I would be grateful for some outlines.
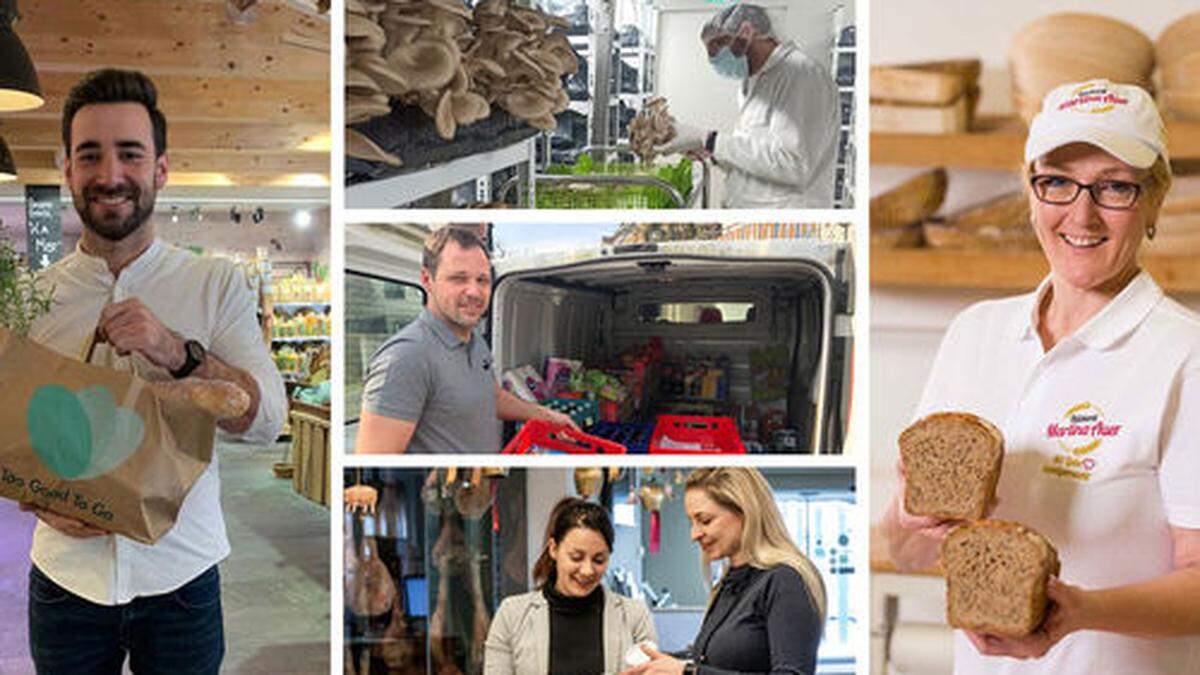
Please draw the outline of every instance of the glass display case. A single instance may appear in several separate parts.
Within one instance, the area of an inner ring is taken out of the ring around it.
[[[347,672],[365,675],[384,673],[425,673],[441,675],[475,675],[482,673],[484,643],[490,622],[501,598],[528,590],[523,472],[478,469],[392,470],[347,470],[346,485],[368,485],[379,491],[375,514],[345,514],[345,635]]]

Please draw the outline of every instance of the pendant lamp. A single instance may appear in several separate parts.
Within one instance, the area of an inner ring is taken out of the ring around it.
[[[44,100],[34,67],[28,52],[12,27],[18,18],[16,0],[0,0],[0,111],[6,112],[33,109],[42,105]]]
[[[17,179],[17,171],[14,160],[5,141],[0,136],[0,183],[13,181]]]

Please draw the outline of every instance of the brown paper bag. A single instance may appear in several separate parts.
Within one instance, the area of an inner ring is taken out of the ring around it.
[[[0,328],[0,496],[36,505],[150,545],[171,528],[187,494],[212,459],[216,420],[203,412],[159,400],[136,375],[75,361]]]

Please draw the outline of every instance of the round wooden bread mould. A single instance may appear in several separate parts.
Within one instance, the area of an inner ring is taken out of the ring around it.
[[[1076,13],[1062,13],[1042,17],[1024,26],[1010,44],[1009,58],[1014,104],[1019,115],[1027,125],[1037,113],[1046,94],[1058,85],[1106,77],[1113,82],[1138,85],[1153,93],[1154,87],[1152,78],[1155,62],[1154,43],[1134,26],[1104,16]]]
[[[1200,122],[1200,89],[1195,90],[1181,91],[1170,90],[1164,91],[1162,95],[1162,105],[1165,109],[1169,119],[1187,122]]]
[[[1200,12],[1195,12],[1181,18],[1166,28],[1155,45],[1163,90],[1160,102],[1168,119],[1187,122],[1200,122]]]
[[[1168,67],[1190,54],[1200,51],[1200,12],[1194,12],[1178,19],[1167,27],[1160,35],[1155,45],[1157,60],[1162,67]]]

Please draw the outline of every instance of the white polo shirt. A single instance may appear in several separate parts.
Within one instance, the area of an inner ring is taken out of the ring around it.
[[[1046,353],[1036,331],[1039,303],[1050,286],[1047,278],[1033,294],[974,305],[955,318],[943,340],[918,409],[918,417],[939,410],[964,410],[988,418],[1003,431],[1006,446],[994,517],[1019,521],[1046,535],[1060,552],[1062,580],[1087,589],[1109,588],[1153,579],[1172,570],[1172,541],[1168,526],[1200,529],[1200,321],[1199,317],[1166,296],[1144,271],[1094,317]],[[1027,661],[981,656],[961,632],[956,632],[955,673],[992,675],[1132,673],[1146,675],[1200,672],[1200,638],[1142,638],[1082,630],[1067,636],[1040,659]]]
[[[70,358],[80,358],[106,304],[136,297],[167,327],[200,343],[225,363],[248,371],[258,383],[262,399],[253,425],[237,439],[255,443],[273,443],[282,427],[287,405],[282,381],[261,336],[256,317],[256,301],[243,275],[232,263],[200,256],[157,241],[113,278],[104,260],[78,250],[42,272],[43,277],[55,287],[53,310],[33,325],[30,338]],[[67,536],[39,521],[34,537],[31,559],[53,582],[92,602],[105,605],[124,604],[137,597],[175,591],[227,556],[230,550],[221,509],[217,459],[213,460],[184,500],[175,525],[152,547],[118,535],[80,539]],[[171,376],[139,356],[121,358],[107,344],[97,345],[91,362],[134,373],[147,379],[167,379]]]

